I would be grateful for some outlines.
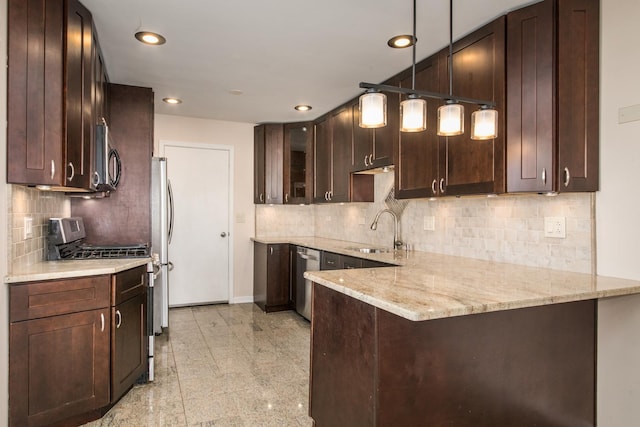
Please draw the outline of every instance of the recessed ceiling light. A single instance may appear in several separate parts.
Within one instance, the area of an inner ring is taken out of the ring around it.
[[[309,105],[296,105],[294,108],[295,110],[300,111],[308,111],[312,109],[313,108]]]
[[[172,98],[168,97],[170,98],[163,98],[163,102],[167,103],[168,104],[181,104],[182,102],[182,100],[177,98]]]
[[[412,35],[397,35],[388,40],[388,46],[395,48],[404,48],[412,46],[417,41],[417,37],[415,40]]]
[[[166,43],[166,39],[162,35],[152,32],[144,31],[140,31],[135,34],[135,38],[141,42],[145,44],[152,45],[161,45]]]

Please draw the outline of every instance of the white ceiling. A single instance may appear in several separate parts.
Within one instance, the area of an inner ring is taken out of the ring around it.
[[[151,87],[155,91],[155,113],[253,123],[273,121],[289,122],[313,119],[359,94],[358,82],[378,83],[411,65],[411,49],[390,49],[386,41],[396,34],[412,34],[412,0],[80,0],[93,14],[110,79],[114,83]],[[417,0],[417,60],[423,59],[448,44],[449,1],[445,0]],[[455,39],[505,13],[532,0],[454,0],[453,31]],[[134,39],[134,33],[142,30],[158,32],[166,37],[167,43],[161,46],[145,46]],[[171,106],[160,101],[165,97],[179,97],[184,104]],[[297,104],[312,104],[313,111],[302,113],[292,109]],[[231,90],[241,90],[243,95],[232,95]]]

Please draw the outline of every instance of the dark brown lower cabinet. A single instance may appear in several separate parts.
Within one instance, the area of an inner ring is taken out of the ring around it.
[[[79,425],[97,418],[123,395],[147,369],[148,351],[146,328],[146,290],[147,284],[146,265],[115,274],[17,284],[10,285],[9,394],[9,426]]]
[[[142,266],[112,275],[111,340],[111,403],[117,402],[132,386],[141,375],[147,370],[148,356],[148,343],[146,331],[147,325],[146,317],[147,281],[146,266]]]
[[[71,424],[79,424],[99,417],[98,409],[109,404],[109,367],[110,341],[109,300],[109,276],[14,285],[10,289],[10,303],[9,382],[10,426],[44,426],[67,420]],[[78,311],[73,307],[83,300],[92,310]],[[46,317],[38,317],[43,307],[50,314]],[[103,307],[97,308],[90,307],[96,305]]]
[[[310,413],[317,427],[344,425],[354,426],[595,426],[595,371],[596,303],[592,300],[416,322],[410,321],[314,283],[312,317]]]
[[[265,244],[254,241],[254,301],[263,311],[268,312],[287,310],[292,309],[291,299],[290,276],[290,253],[288,244]]]

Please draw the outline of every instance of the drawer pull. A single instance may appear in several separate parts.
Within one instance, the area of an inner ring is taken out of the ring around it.
[[[104,332],[105,324],[105,318],[104,313],[102,313],[100,314],[101,320],[101,332]]]
[[[119,329],[122,323],[122,316],[120,311],[118,310],[116,310],[116,318],[117,316],[116,328]]]

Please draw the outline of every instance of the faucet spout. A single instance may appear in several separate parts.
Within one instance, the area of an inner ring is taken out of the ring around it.
[[[380,217],[383,213],[389,213],[393,217],[394,221],[394,233],[393,240],[394,238],[393,245],[394,249],[399,249],[403,246],[403,242],[399,239],[400,231],[400,226],[399,222],[398,217],[394,212],[389,209],[381,209],[376,215],[370,227],[372,231],[373,230],[377,230],[378,221]]]

